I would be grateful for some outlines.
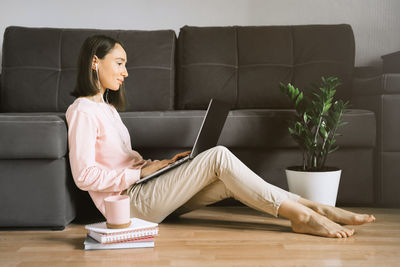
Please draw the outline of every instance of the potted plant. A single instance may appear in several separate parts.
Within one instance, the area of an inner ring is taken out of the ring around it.
[[[341,121],[343,113],[348,103],[341,100],[334,100],[334,96],[336,92],[335,88],[340,85],[339,79],[335,77],[330,77],[326,78],[322,77],[320,84],[314,86],[314,91],[310,96],[306,96],[302,91],[290,84],[285,85],[280,82],[280,87],[282,92],[287,95],[296,111],[294,119],[289,121],[289,133],[300,147],[302,154],[302,166],[289,167],[285,170],[290,191],[317,202],[333,206],[335,207],[341,172],[339,168],[325,166],[328,155],[338,149],[335,138],[340,135],[337,131],[338,128],[346,123]]]

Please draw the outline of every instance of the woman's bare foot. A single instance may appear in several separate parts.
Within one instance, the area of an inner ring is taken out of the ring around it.
[[[306,199],[300,198],[299,203],[304,205],[310,208],[319,214],[324,216],[335,222],[348,225],[360,225],[366,223],[374,222],[376,218],[372,215],[355,213],[338,208],[317,203],[311,201]]]
[[[282,216],[289,219],[291,223],[293,231],[299,233],[303,233],[326,237],[341,238],[345,238],[354,235],[354,229],[349,229],[342,226],[319,214],[313,210],[295,201],[289,199],[285,199],[281,204],[278,213]]]
[[[325,217],[314,212],[300,221],[291,220],[291,223],[293,231],[299,233],[304,233],[316,235],[325,237],[340,238],[344,238],[352,236],[354,233],[354,229],[349,229],[342,226],[332,221]]]

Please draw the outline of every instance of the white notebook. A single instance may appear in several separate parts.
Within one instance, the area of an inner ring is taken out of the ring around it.
[[[131,224],[129,227],[121,229],[111,229],[107,228],[105,220],[104,222],[102,222],[86,225],[85,227],[87,230],[105,234],[117,234],[127,232],[131,232],[139,230],[152,229],[158,227],[158,224],[140,219],[138,218],[131,218]]]
[[[150,248],[154,247],[154,240],[152,241],[129,242],[116,243],[108,244],[102,244],[93,239],[89,236],[86,236],[86,238],[84,242],[84,249],[87,250],[98,250],[113,249],[117,249],[138,248]]]

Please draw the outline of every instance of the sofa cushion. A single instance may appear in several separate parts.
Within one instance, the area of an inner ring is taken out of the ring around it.
[[[142,110],[165,110],[172,109],[174,104],[174,75],[175,32],[171,30],[137,31],[133,30],[105,30],[81,29],[31,28],[11,26],[5,30],[3,45],[2,78],[2,88],[1,103],[2,111],[11,112],[49,112],[65,111],[74,99],[70,94],[75,85],[79,49],[87,37],[96,34],[104,34],[112,37],[122,42],[127,53],[127,68],[129,75],[125,82],[127,101],[127,111]]]
[[[67,153],[67,130],[66,125],[63,119],[57,116],[49,115],[19,114],[20,115],[3,113],[4,114],[0,114],[0,159],[58,159],[64,157]]]
[[[153,148],[161,149],[166,148],[192,148],[206,111],[183,110],[182,111],[150,112],[131,112],[121,113],[121,116],[131,135],[132,145],[134,149]],[[252,110],[234,110],[230,112],[220,137],[219,143],[230,148],[253,148],[257,149],[270,148],[296,148],[297,144],[292,139],[289,135],[287,127],[287,120],[291,118],[294,114],[293,110],[254,109]],[[337,138],[337,144],[342,147],[352,148],[353,147],[370,148],[375,146],[376,125],[374,113],[370,111],[351,109],[346,111],[342,120],[350,122],[337,131],[344,135]]]
[[[178,79],[177,98],[177,107],[181,109],[202,109],[206,107],[210,97],[221,98],[232,103],[233,107],[240,109],[253,108],[290,108],[289,102],[279,89],[279,82],[286,83],[290,82],[302,89],[307,89],[311,83],[318,82],[322,76],[338,76],[343,84],[338,89],[337,96],[344,99],[349,99],[351,92],[351,81],[354,65],[355,46],[353,33],[350,25],[303,25],[295,26],[197,27],[186,26],[181,29],[178,40],[178,56],[177,75]]]

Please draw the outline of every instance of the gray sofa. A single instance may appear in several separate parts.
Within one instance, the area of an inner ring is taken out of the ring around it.
[[[233,104],[219,142],[229,148],[250,167],[268,182],[287,189],[284,170],[287,166],[299,164],[301,157],[295,144],[288,134],[286,122],[293,113],[286,98],[279,90],[279,82],[291,82],[302,89],[323,76],[338,75],[343,83],[338,90],[337,96],[357,103],[358,96],[352,92],[356,73],[354,65],[355,43],[350,25],[305,25],[301,26],[224,27],[182,27],[178,39],[173,30],[144,31],[7,27],[4,36],[0,99],[0,227],[38,227],[63,228],[74,219],[91,218],[99,215],[91,204],[87,193],[76,189],[68,165],[67,133],[64,112],[74,99],[69,94],[74,86],[78,51],[85,37],[98,33],[106,34],[121,40],[127,52],[129,76],[126,80],[127,108],[121,115],[131,134],[133,148],[147,158],[165,158],[192,146],[210,97],[223,98]],[[355,104],[343,117],[349,124],[342,128],[338,143],[341,149],[329,157],[329,164],[343,168],[338,198],[338,205],[375,205],[379,203],[376,187],[381,179],[375,165],[376,133],[377,125],[375,113],[366,106],[359,110]]]

